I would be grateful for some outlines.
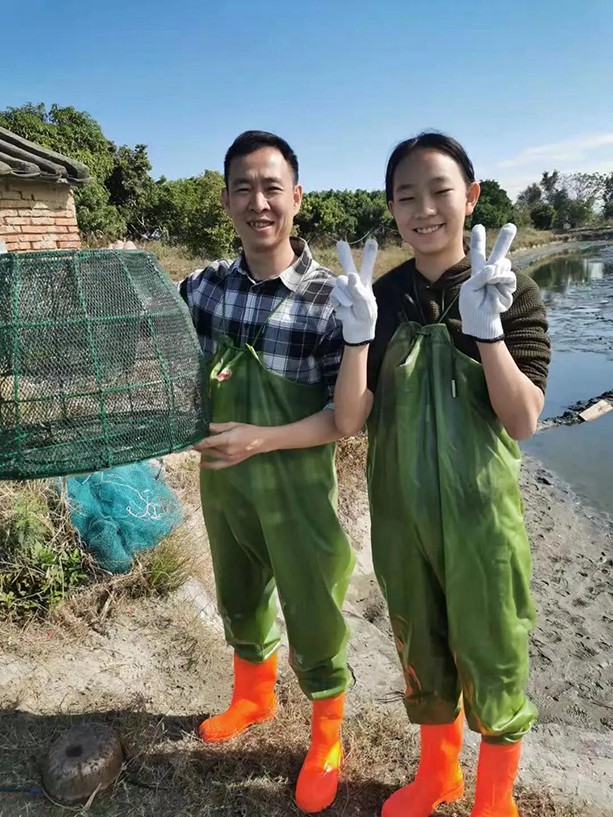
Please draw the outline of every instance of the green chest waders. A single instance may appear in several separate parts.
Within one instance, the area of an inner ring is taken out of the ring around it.
[[[537,712],[524,693],[528,672],[528,637],[535,616],[529,590],[531,555],[523,521],[523,506],[518,484],[520,461],[519,447],[508,435],[491,408],[482,366],[456,350],[443,322],[425,326],[402,322],[387,350],[369,423],[368,485],[371,509],[373,558],[377,577],[388,604],[394,635],[406,682],[406,706],[411,721],[423,724],[452,723],[463,698],[469,725],[492,742],[514,742],[528,732]]]
[[[333,443],[308,449],[287,450],[258,454],[234,466],[218,471],[201,470],[202,506],[212,552],[219,608],[228,641],[242,659],[258,663],[275,652],[279,642],[273,593],[276,584],[287,628],[290,648],[290,662],[306,695],[313,700],[333,697],[348,688],[350,677],[346,662],[347,627],[341,610],[355,559],[337,516],[337,490]],[[210,367],[209,383],[212,423],[237,422],[266,426],[288,425],[320,411],[327,401],[324,386],[293,382],[265,369],[254,346],[236,347],[226,335],[218,339],[218,348]]]

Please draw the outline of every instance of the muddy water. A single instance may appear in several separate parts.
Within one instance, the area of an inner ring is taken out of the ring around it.
[[[526,270],[540,286],[548,311],[553,354],[543,418],[559,416],[575,402],[593,397],[613,388],[613,244],[600,244],[585,248],[575,254],[549,260]],[[573,426],[555,427],[542,432],[523,445],[525,451],[539,459],[571,485],[578,494],[596,508],[613,514],[613,412],[595,421]]]

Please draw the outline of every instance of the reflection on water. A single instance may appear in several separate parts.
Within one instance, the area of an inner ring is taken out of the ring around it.
[[[613,250],[609,258],[584,258],[576,256],[565,256],[554,259],[549,262],[526,270],[539,285],[545,297],[550,296],[554,293],[568,293],[573,286],[588,284],[593,281],[603,279],[605,275],[613,275]]]
[[[589,247],[584,253],[555,258],[527,269],[527,273],[539,284],[548,312],[552,342],[556,351],[590,351],[613,357],[613,244]]]
[[[613,387],[613,244],[589,247],[585,252],[553,259],[526,270],[540,286],[547,308],[553,352],[543,417],[557,416],[577,401],[594,397]],[[592,422],[570,427],[558,427],[544,431],[521,445],[524,450],[539,459],[568,482],[579,495],[585,497],[591,505],[609,512],[613,511],[613,412]]]

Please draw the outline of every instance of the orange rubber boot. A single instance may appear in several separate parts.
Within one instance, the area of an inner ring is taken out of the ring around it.
[[[385,802],[380,817],[428,817],[440,804],[454,802],[464,795],[464,784],[459,762],[459,756],[462,744],[464,716],[461,712],[455,722],[448,725],[421,725],[421,750],[419,766],[413,783],[398,790]]]
[[[296,790],[296,803],[302,811],[310,814],[319,812],[331,805],[337,794],[340,767],[342,759],[342,747],[340,735],[343,718],[345,694],[343,693],[335,697],[313,702],[311,737],[311,746],[307,754],[298,778]]]
[[[471,813],[471,817],[518,817],[519,812],[513,797],[513,787],[518,769],[521,751],[521,742],[510,744],[495,744],[482,741],[480,749],[477,776],[476,796],[475,805]]]
[[[276,713],[277,705],[274,688],[277,676],[277,657],[276,653],[263,662],[256,664],[244,660],[234,653],[234,693],[229,708],[221,714],[210,718],[202,722],[198,730],[199,737],[206,742],[220,742],[228,740],[240,734],[251,725],[272,719]]]

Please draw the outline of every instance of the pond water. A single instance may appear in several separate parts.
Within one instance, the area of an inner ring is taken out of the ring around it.
[[[613,244],[599,244],[582,248],[575,253],[545,261],[525,270],[539,285],[547,306],[553,350],[549,381],[543,418],[559,416],[575,402],[593,397],[613,388]],[[560,426],[545,430],[521,445],[525,452],[536,457],[573,487],[578,494],[598,509],[613,513],[613,411],[599,419],[570,427]]]

